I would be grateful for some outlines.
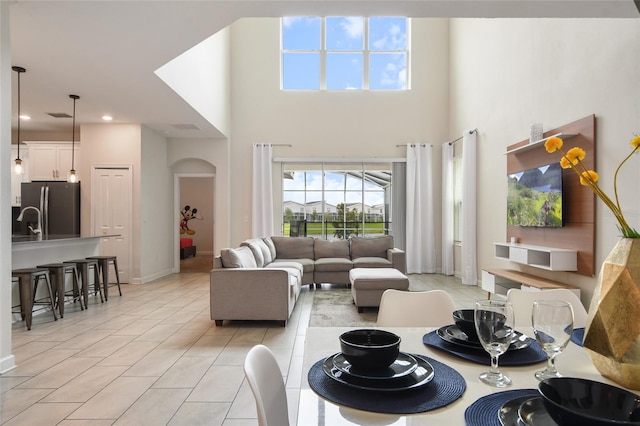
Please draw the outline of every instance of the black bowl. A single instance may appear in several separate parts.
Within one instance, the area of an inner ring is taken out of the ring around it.
[[[538,384],[538,388],[543,400],[544,405],[552,419],[560,425],[593,426],[618,425],[640,425],[640,397],[633,393],[617,387],[603,383],[579,378],[561,377],[547,379]]]
[[[475,326],[474,309],[463,309],[461,310],[457,310],[452,313],[453,320],[458,328],[465,333],[470,340],[475,341],[479,340]]]
[[[345,358],[354,368],[364,370],[383,370],[389,367],[397,358],[399,354],[399,346],[401,338],[395,334],[384,330],[366,329],[356,329],[344,333],[339,337],[341,350]]]

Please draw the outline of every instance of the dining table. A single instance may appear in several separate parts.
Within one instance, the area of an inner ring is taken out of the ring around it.
[[[507,391],[515,395],[521,390],[537,394],[538,381],[534,376],[535,372],[545,367],[546,359],[523,365],[499,365],[500,370],[512,379],[512,384],[504,388],[492,387],[481,382],[478,376],[489,369],[488,365],[469,360],[427,344],[423,341],[426,335],[433,337],[438,328],[410,327],[383,327],[401,337],[400,353],[424,356],[450,371],[456,371],[463,379],[464,385],[461,393],[456,394],[456,399],[441,407],[422,412],[408,414],[386,413],[384,391],[381,398],[373,400],[376,406],[366,409],[358,409],[348,404],[337,403],[319,395],[308,382],[316,371],[316,381],[319,362],[340,353],[339,335],[355,327],[309,327],[306,332],[304,348],[302,377],[298,406],[297,424],[301,426],[321,425],[326,426],[357,425],[470,425],[465,419],[465,410],[484,397],[498,397],[497,393]],[[563,376],[583,378],[617,385],[596,371],[585,349],[572,339],[564,350],[556,358],[556,367]],[[345,395],[360,395],[355,398],[368,399],[367,390],[355,389],[345,390]],[[524,335],[533,336],[532,330],[519,330]],[[434,382],[442,369],[435,368]],[[330,386],[353,387],[345,384],[339,383]],[[496,409],[495,418],[498,425],[498,413]],[[375,391],[377,398],[382,392]],[[389,392],[389,401],[394,392]],[[424,387],[434,386],[431,382]],[[478,420],[478,425],[486,422]]]

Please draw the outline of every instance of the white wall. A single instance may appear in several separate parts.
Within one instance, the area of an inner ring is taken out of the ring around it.
[[[215,217],[214,228],[214,253],[218,253],[223,248],[231,246],[230,237],[230,228],[232,220],[230,213],[230,202],[229,143],[227,139],[169,139],[167,149],[167,160],[174,173],[215,173],[214,213]],[[214,167],[210,169],[190,160],[199,159]]]
[[[229,136],[230,128],[229,93],[229,31],[227,27],[182,54],[157,70],[156,74],[183,98],[188,103],[223,134]]]
[[[141,282],[145,283],[169,274],[173,271],[173,267],[175,247],[173,240],[175,229],[174,222],[174,198],[173,175],[168,163],[167,152],[167,139],[145,126],[141,127],[140,203],[140,246]]]
[[[11,112],[12,74],[16,74],[11,69],[11,55],[9,29],[9,2],[0,2],[0,138],[3,142],[0,146],[0,170],[0,204],[6,206],[0,213],[0,226],[3,237],[0,241],[0,274],[3,283],[0,287],[0,373],[15,366],[15,359],[11,351],[11,312],[12,286],[8,284],[11,278],[11,241],[8,237],[11,233],[11,216],[9,206],[11,205],[10,170],[8,166],[11,162],[11,149],[9,141],[11,140],[11,121],[13,116]]]
[[[133,195],[131,241],[130,282],[141,282],[141,217],[140,213],[141,197],[141,138],[142,130],[140,124],[82,124],[81,129],[81,163],[78,169],[81,182],[81,231],[83,235],[92,235],[91,220],[91,209],[86,207],[91,206],[91,165],[132,165]]]
[[[516,266],[494,258],[492,242],[506,242],[506,158],[503,154],[507,146],[528,138],[530,123],[542,122],[546,131],[592,114],[596,115],[597,143],[597,169],[601,177],[601,187],[613,197],[612,182],[616,166],[630,151],[629,141],[634,133],[640,132],[640,21],[635,19],[455,19],[451,21],[451,132],[459,132],[471,126],[479,128],[478,145],[478,236],[479,268]],[[636,228],[640,227],[639,158],[633,158],[619,176],[619,190],[627,219]],[[597,270],[619,235],[614,218],[601,202],[596,201],[596,266]],[[529,268],[528,272],[579,286],[583,291],[583,303],[590,300],[597,279],[570,273],[551,273]]]
[[[448,139],[448,21],[444,19],[412,19],[412,90],[396,92],[286,92],[280,91],[279,19],[263,18],[259,19],[245,18],[233,24],[231,30],[232,87],[231,187],[231,210],[234,214],[231,224],[231,243],[236,244],[250,236],[252,143],[292,144],[292,147],[274,147],[274,156],[302,158],[334,157],[349,158],[375,157],[396,158],[405,156],[407,149],[395,145],[411,143],[434,143],[434,157],[440,159],[440,143]],[[434,167],[437,176],[440,172],[440,165],[438,160]],[[281,203],[280,194],[276,193],[275,205]]]

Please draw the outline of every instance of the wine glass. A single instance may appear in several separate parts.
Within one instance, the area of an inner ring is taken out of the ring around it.
[[[561,377],[555,366],[555,358],[567,345],[571,337],[573,330],[573,310],[571,304],[567,302],[558,300],[539,300],[533,302],[532,317],[532,323],[533,329],[536,339],[542,348],[547,354],[547,365],[545,369],[535,373],[535,377],[541,381],[547,378],[556,377]]]
[[[514,335],[514,318],[513,309],[511,303],[507,301],[497,300],[483,300],[476,302],[474,314],[475,325],[479,339],[484,349],[488,352],[491,357],[491,366],[490,370],[479,375],[480,380],[489,385],[497,387],[505,387],[511,384],[511,379],[500,371],[498,367],[498,360],[499,356],[507,351]]]

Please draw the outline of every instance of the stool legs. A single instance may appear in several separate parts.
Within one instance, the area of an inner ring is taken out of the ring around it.
[[[89,265],[85,262],[80,264],[80,272],[82,283],[82,292],[86,309],[88,306],[89,284]],[[100,276],[97,263],[94,263],[91,267],[93,271],[94,281],[94,293],[99,293],[101,303],[104,303],[103,292],[101,286],[100,280]]]
[[[50,274],[54,277],[52,279],[54,282],[54,292],[56,295],[58,310],[61,318],[64,318],[66,287],[66,273],[72,273],[72,286],[73,284],[72,295],[75,301],[76,297],[80,304],[81,310],[84,310],[84,306],[83,299],[80,295],[79,278],[77,269],[75,265],[69,265],[62,263],[58,264],[41,265],[38,267],[49,269]]]
[[[58,320],[55,311],[55,304],[51,284],[49,278],[49,273],[40,271],[41,272],[33,272],[15,273],[12,275],[18,279],[20,298],[20,310],[21,316],[26,322],[27,329],[31,330],[33,314],[33,308],[36,303],[43,303],[35,301],[38,285],[40,280],[44,280],[47,287],[48,295],[48,300],[47,305],[50,305],[54,320]]]
[[[97,260],[100,269],[102,273],[103,286],[104,296],[104,300],[108,302],[109,282],[109,263],[113,262],[114,267],[116,276],[116,284],[114,284],[118,286],[119,295],[122,296],[120,284],[119,274],[117,262],[117,259],[114,255],[113,257],[109,256],[102,257],[98,256],[99,257],[92,257],[88,258]]]
[[[119,293],[119,296],[122,296],[122,292],[121,291],[119,274],[117,262],[117,258],[115,256],[113,259],[115,273],[116,275],[116,280]]]

